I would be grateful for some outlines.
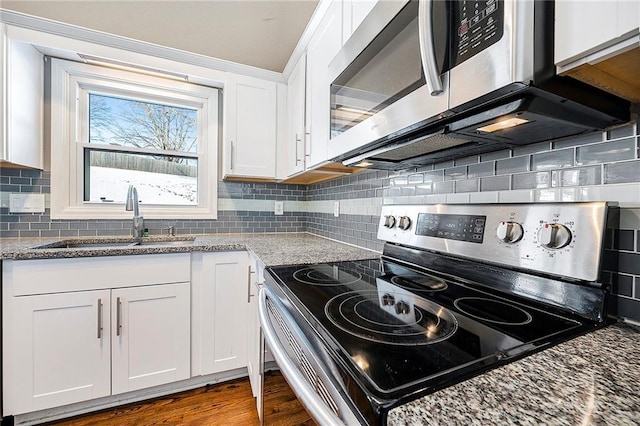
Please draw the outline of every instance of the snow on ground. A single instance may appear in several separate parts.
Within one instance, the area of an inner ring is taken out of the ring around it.
[[[166,174],[91,166],[90,171],[91,175],[90,190],[91,197],[90,201],[99,202],[101,197],[116,202],[125,202],[129,185],[134,185],[138,192],[138,197],[141,204],[188,205],[197,205],[197,178]]]

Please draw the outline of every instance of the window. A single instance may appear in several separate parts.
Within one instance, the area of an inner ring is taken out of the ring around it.
[[[52,177],[51,210],[52,218],[128,218],[132,215],[124,209],[128,185],[134,185],[138,191],[141,211],[146,218],[215,218],[217,194],[218,108],[218,90],[175,80],[98,66],[53,59],[51,63],[51,109]]]

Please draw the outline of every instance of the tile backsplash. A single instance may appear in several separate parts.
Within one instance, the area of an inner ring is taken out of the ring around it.
[[[380,209],[383,204],[546,202],[607,200],[619,202],[621,207],[621,229],[607,239],[607,249],[620,255],[618,269],[605,274],[605,280],[612,285],[617,296],[619,314],[640,322],[640,191],[640,145],[637,122],[608,131],[534,144],[445,162],[401,172],[367,171],[310,186],[263,183],[220,182],[218,187],[219,199],[218,220],[145,220],[151,234],[160,234],[170,225],[175,226],[178,233],[206,234],[211,233],[309,232],[380,251],[383,244],[376,239]],[[130,235],[131,220],[96,220],[74,221],[50,219],[48,208],[44,214],[12,214],[7,211],[9,194],[15,192],[44,193],[47,198],[50,191],[49,173],[31,170],[2,168],[0,174],[0,237]],[[274,216],[273,202],[284,201],[284,216]],[[338,218],[333,215],[336,201],[340,212]]]

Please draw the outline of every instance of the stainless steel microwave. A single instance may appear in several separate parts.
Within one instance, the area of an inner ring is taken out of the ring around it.
[[[598,130],[629,121],[629,102],[569,78],[556,76],[553,58],[554,1],[500,0],[469,1],[415,0],[384,1],[380,0],[330,65],[330,119],[329,157],[347,164],[355,164],[363,160],[375,166],[397,169],[494,150]]]

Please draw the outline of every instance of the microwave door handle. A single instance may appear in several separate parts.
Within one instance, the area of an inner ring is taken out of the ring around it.
[[[432,96],[440,95],[443,91],[443,85],[438,71],[435,54],[435,50],[433,38],[433,34],[431,29],[432,15],[432,0],[419,0],[418,13],[419,40],[421,59],[427,85]]]

